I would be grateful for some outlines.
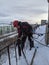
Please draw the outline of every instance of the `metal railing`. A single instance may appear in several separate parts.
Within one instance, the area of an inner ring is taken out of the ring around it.
[[[17,36],[18,36],[18,34],[16,34],[16,32],[13,32],[14,33],[8,34],[0,37],[0,59],[1,59],[1,55],[4,54],[7,51],[7,56],[8,56],[8,65],[13,65],[11,64],[10,46],[11,48],[14,48],[14,52],[15,52],[15,62],[16,62],[16,65],[19,65],[17,64],[18,58],[17,58],[17,43],[16,42],[17,42]],[[31,60],[31,63],[28,63],[28,61],[25,55],[24,51],[22,51],[23,55],[26,62],[27,63],[27,65],[32,65],[33,64],[33,61],[37,50],[35,49],[35,51],[34,53]],[[2,63],[0,63],[0,65],[2,65]],[[5,58],[4,60],[7,59]],[[13,47],[12,45],[14,45]],[[12,47],[11,46],[12,46]],[[1,61],[0,61],[1,62]]]
[[[7,33],[14,32],[15,30],[13,26],[12,25],[8,26],[3,26],[5,25],[1,26],[0,27],[0,35]]]
[[[9,47],[14,44],[15,48],[14,46],[15,50],[15,54],[16,60],[17,62],[16,51],[16,47],[17,35],[14,31],[12,34],[8,34],[4,36],[0,37],[1,38],[0,41],[0,60],[1,58],[2,53],[5,53],[3,52],[6,48],[7,50],[9,62],[9,65],[11,65],[10,54]],[[1,62],[0,65],[2,65]]]

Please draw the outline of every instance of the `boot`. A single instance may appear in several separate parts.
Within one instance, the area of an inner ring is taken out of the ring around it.
[[[30,44],[30,50],[35,47],[34,46],[33,40]]]

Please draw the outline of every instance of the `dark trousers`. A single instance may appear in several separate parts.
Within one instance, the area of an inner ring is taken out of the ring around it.
[[[22,37],[21,46],[22,51],[23,51],[25,44],[25,43],[27,36],[25,35]]]
[[[20,57],[21,55],[21,40],[17,40],[18,49],[18,53]]]
[[[25,45],[26,38],[28,37],[28,39],[30,43],[30,50],[33,46],[34,48],[34,40],[33,42],[31,38],[33,38],[32,34],[28,34],[30,35],[25,35],[23,36],[21,45],[22,51]]]
[[[17,45],[18,43],[18,52],[20,57],[21,55],[21,49],[23,51],[25,44],[25,43],[27,36],[30,43],[30,51],[33,46],[34,48],[34,43],[31,38],[32,36],[32,34],[26,35],[27,34],[23,35],[22,40],[18,40],[17,43],[18,41]]]
[[[33,34],[29,34],[28,37],[28,39],[30,43],[30,50],[33,46],[34,48],[34,41],[32,41],[33,36],[31,35]]]

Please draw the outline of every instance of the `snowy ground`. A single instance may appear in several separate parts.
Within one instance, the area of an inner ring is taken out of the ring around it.
[[[38,46],[36,54],[34,60],[33,65],[49,65],[49,47],[44,46],[39,44],[38,42],[34,41],[35,44],[35,48],[32,48],[31,52],[29,49],[29,45],[26,44],[24,51],[25,54],[29,64],[30,64],[32,58],[36,47]],[[6,52],[2,54],[0,60],[1,58],[0,63],[0,65],[9,65],[8,60],[8,55],[7,57],[8,53],[7,55],[7,50],[5,50]],[[16,65],[16,61],[14,60],[16,60],[15,55],[14,48],[11,48],[10,46],[10,51],[11,61],[11,65]],[[22,55],[19,59],[18,52],[17,54],[17,65],[27,65],[27,64],[24,58],[23,53]],[[45,34],[43,36],[39,36],[39,37],[36,35],[34,35],[34,39],[35,37],[36,39],[37,40],[43,44],[47,45],[45,43]],[[45,33],[45,31],[46,26],[41,26],[43,27],[40,26],[36,31],[36,33]],[[27,40],[26,43],[29,43]],[[19,50],[17,49],[16,49],[17,51]]]
[[[41,47],[43,48],[39,48],[37,51],[34,61],[33,65],[49,65],[49,48],[45,47]]]
[[[39,43],[35,41],[35,46],[38,46],[39,48],[37,50],[36,56],[35,56],[33,65],[49,65],[49,47],[44,46],[39,44]],[[46,30],[45,31],[46,26],[42,26],[41,28],[41,26],[35,31],[38,33],[45,33]],[[45,34],[42,36],[40,36],[37,40],[41,42],[41,43],[46,45],[45,40]]]
[[[30,65],[31,60],[33,56],[34,50],[36,49],[33,48],[30,52],[29,48],[26,48],[30,46],[28,44],[27,46],[24,50],[24,52],[26,56],[28,62]],[[4,52],[1,56],[0,65],[9,65],[8,61],[9,63],[8,58],[7,50],[4,51],[5,53]],[[15,54],[14,44],[11,48],[10,46],[10,53],[11,61],[11,65],[16,65],[16,61]],[[23,55],[22,53],[22,55],[19,59],[18,52],[18,48],[16,48],[17,54],[17,64],[20,65],[27,65],[26,61]],[[27,40],[26,42],[28,42]],[[26,51],[26,49],[27,49],[27,50]],[[6,51],[7,52],[5,52],[5,51]]]

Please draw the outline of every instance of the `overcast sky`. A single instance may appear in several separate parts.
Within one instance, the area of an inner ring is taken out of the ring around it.
[[[38,24],[41,20],[42,19],[47,19],[48,17],[48,5],[47,0],[0,0],[0,22],[10,22],[12,20],[16,19],[24,21],[31,21],[28,23],[34,23],[38,22]]]

